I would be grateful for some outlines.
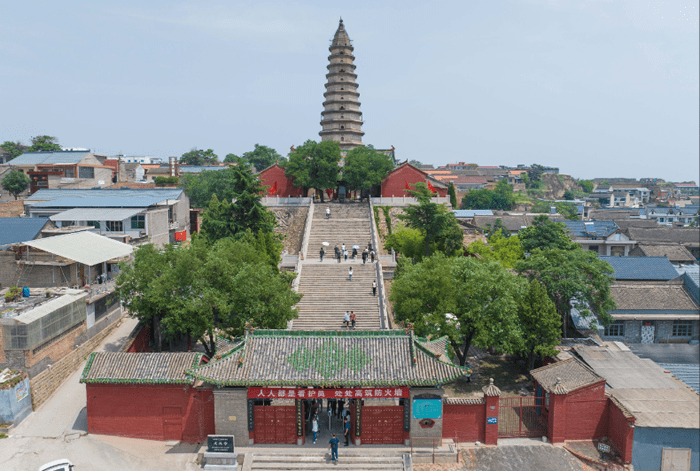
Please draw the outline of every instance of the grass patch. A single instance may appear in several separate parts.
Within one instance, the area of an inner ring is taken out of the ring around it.
[[[8,435],[4,433],[0,433],[0,439],[8,438]]]
[[[382,209],[383,212],[385,217],[385,220],[387,227],[388,234],[391,235],[392,233],[392,225],[390,212],[391,208],[390,206],[383,206]]]
[[[509,397],[518,396],[521,389],[525,388],[529,389],[532,385],[527,368],[526,362],[503,356],[496,356],[486,355],[479,361],[478,368],[475,368],[475,363],[470,363],[473,371],[472,379],[469,383],[464,379],[460,379],[450,384],[445,386],[446,395],[458,397],[470,396],[474,393],[481,393],[483,387],[489,384],[489,378],[494,378],[494,383],[502,392],[501,397]]]
[[[379,238],[382,238],[382,234],[381,231],[379,224],[379,207],[377,206],[373,206],[374,218],[377,231]]]

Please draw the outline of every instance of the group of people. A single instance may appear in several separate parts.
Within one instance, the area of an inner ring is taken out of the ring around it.
[[[370,241],[367,248],[364,249],[361,255],[363,263],[364,265],[369,261],[374,264],[376,257],[376,252],[372,249],[372,244]],[[338,245],[334,247],[334,256],[340,264],[343,259],[347,261],[349,254],[344,242],[339,249]],[[358,249],[356,245],[350,254],[353,260],[356,260],[358,255]],[[323,262],[326,250],[322,246],[319,252],[320,256],[320,261]]]
[[[343,326],[347,328],[351,327],[354,329],[356,325],[356,316],[354,312],[355,311],[346,311],[344,315]]]
[[[350,413],[349,409],[345,408],[345,401],[342,399],[337,400],[333,399],[328,399],[328,411],[329,419],[334,416],[343,421],[343,433],[345,440],[344,446],[349,446],[350,432]],[[318,413],[319,402],[313,399],[307,409],[307,419],[310,415],[311,419],[310,424],[313,435],[313,443],[316,444],[318,437],[318,433],[320,429]],[[339,440],[334,433],[329,441],[329,448],[331,451],[331,457],[332,461],[337,461],[338,457],[338,452]]]

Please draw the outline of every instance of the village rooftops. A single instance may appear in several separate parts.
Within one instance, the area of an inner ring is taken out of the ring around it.
[[[38,205],[46,207],[127,207],[149,203],[145,206],[159,203],[168,200],[178,200],[184,191],[180,188],[174,189],[141,189],[121,188],[119,189],[41,189],[26,199],[25,202],[34,206]],[[45,204],[39,202],[51,202]]]
[[[637,257],[599,256],[600,259],[610,264],[614,270],[614,276],[616,280],[659,280],[666,281],[678,278],[678,274],[671,262],[665,257]]]
[[[697,260],[695,258],[686,247],[676,244],[637,244],[639,245],[630,251],[629,255],[639,257],[663,257],[674,263],[693,263]]]
[[[691,247],[696,247],[700,246],[700,228],[683,228],[661,227],[651,228],[629,227],[627,231],[631,238],[641,243],[679,243]]]
[[[550,393],[561,394],[566,394],[574,390],[606,380],[597,374],[590,368],[576,358],[571,358],[566,360],[548,365],[531,371],[531,375],[543,389]]]
[[[457,219],[468,219],[472,218],[477,215],[484,216],[493,216],[493,212],[489,209],[490,210],[453,210],[453,213]]]
[[[76,262],[91,266],[128,256],[133,252],[133,246],[87,231],[68,234],[44,238],[25,242],[27,246]]]
[[[0,218],[0,247],[8,245],[17,244],[29,240],[35,239],[41,232],[44,227],[48,223],[48,219],[44,218]]]
[[[250,333],[232,349],[206,365],[190,369],[189,374],[194,378],[220,386],[321,386],[325,387],[406,386],[429,386],[445,384],[467,373],[466,369],[454,365],[446,356],[440,338],[433,342],[423,341],[401,330],[367,331],[309,331],[257,330]]]
[[[564,223],[572,238],[577,239],[589,239],[606,238],[617,230],[618,230],[618,226],[612,221],[574,221],[569,220],[565,221],[559,221]]]
[[[187,370],[200,364],[203,354],[191,352],[130,353],[126,352],[93,352],[89,356],[80,380],[81,383],[132,384],[193,384],[194,380],[186,374]]]
[[[91,152],[84,150],[80,151],[66,151],[44,152],[25,152],[8,163],[12,166],[33,166],[41,164],[53,164],[57,165],[62,164],[67,164],[72,165],[77,164]]]
[[[610,289],[616,304],[616,309],[607,312],[617,320],[700,320],[700,313],[698,306],[684,287],[682,283],[663,284],[651,282],[647,283],[624,282],[613,284]]]

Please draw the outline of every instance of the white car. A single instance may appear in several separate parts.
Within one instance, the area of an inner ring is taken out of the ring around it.
[[[54,461],[45,464],[41,467],[40,467],[39,471],[71,471],[75,467],[69,460],[65,459],[62,459]]]

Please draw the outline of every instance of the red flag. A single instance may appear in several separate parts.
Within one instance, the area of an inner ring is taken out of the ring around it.
[[[277,191],[277,181],[275,181],[275,182],[271,188],[270,187],[269,193],[272,197]]]
[[[427,185],[430,191],[434,193],[436,192],[436,189],[431,185],[430,181],[426,180]]]
[[[411,190],[411,189],[407,181],[405,181],[405,189],[407,190]]]

